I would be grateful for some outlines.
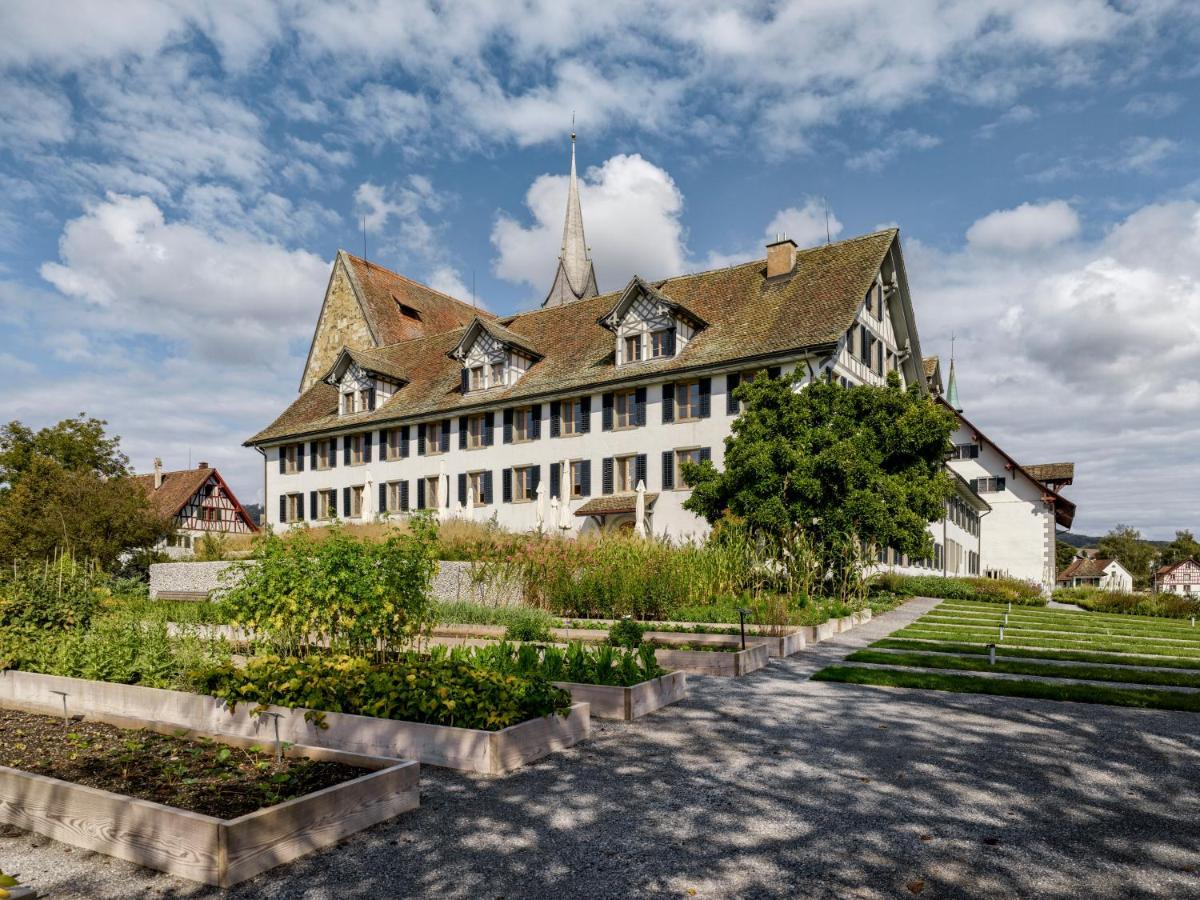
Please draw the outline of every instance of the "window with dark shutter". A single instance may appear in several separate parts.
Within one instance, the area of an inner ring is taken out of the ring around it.
[[[676,351],[676,328],[672,327],[666,331],[665,351],[667,356],[671,357],[675,355]]]
[[[343,514],[348,517],[351,515],[351,488],[346,486],[343,490],[342,502]]]
[[[459,435],[458,448],[464,451],[467,447],[468,426],[469,420],[469,416],[459,416]]]
[[[461,372],[460,392],[465,395],[469,390],[469,369],[464,368]]]
[[[486,416],[484,434],[484,442],[485,446],[494,446],[494,430],[495,416],[494,412],[488,412]]]
[[[700,394],[699,401],[699,414],[700,418],[707,418],[711,416],[711,378],[701,378],[699,381],[699,390]]]
[[[279,500],[279,523],[287,523],[287,499],[286,495],[280,495]]]
[[[296,469],[297,472],[303,472],[304,470],[305,445],[302,443],[297,445],[295,449]]]
[[[310,508],[309,518],[316,521],[319,517],[318,508],[318,498],[317,491],[310,491],[309,500],[309,510]]]
[[[561,402],[556,400],[550,402],[550,415],[549,434],[550,438],[556,438],[560,436],[561,406]]]
[[[770,379],[777,379],[782,375],[782,371],[780,366],[772,366],[767,368],[767,374]]]
[[[511,444],[513,441],[513,423],[514,411],[511,409],[505,409],[503,412],[503,444]]]
[[[439,445],[441,453],[445,453],[449,451],[451,424],[451,419],[446,419],[441,421],[441,431]]]
[[[706,461],[711,461],[711,447],[702,447],[699,451],[699,458],[701,462]]]
[[[426,423],[420,423],[418,426],[418,447],[417,449],[418,455],[425,455],[426,451],[426,438],[427,428]]]
[[[282,446],[279,449],[278,466],[279,474],[286,474],[286,447]]]
[[[368,396],[368,403],[367,405],[368,411],[374,411],[376,407],[376,389],[373,387],[369,389]]]
[[[401,458],[408,458],[410,454],[410,426],[406,425],[401,427],[400,452]]]
[[[610,392],[602,395],[602,431],[613,431],[613,394]],[[283,471],[282,462],[281,464],[281,472]]]
[[[490,470],[483,472],[483,479],[484,501],[485,505],[490,505],[494,503],[493,484],[493,472]]]
[[[635,477],[635,481],[633,486],[635,491],[638,483],[645,484],[647,475],[647,458],[646,454],[638,454],[636,458]]]
[[[579,463],[580,469],[581,497],[588,497],[591,495],[590,468],[590,460],[584,460]]]
[[[502,470],[502,499],[504,503],[512,503],[512,468],[506,468]]]
[[[388,488],[387,484],[382,482],[379,484],[378,495],[378,510],[380,513],[384,513],[388,512],[387,494]]]
[[[310,445],[310,468],[313,472],[318,470],[318,447],[321,442],[319,441],[313,441]]]
[[[351,436],[347,435],[343,437],[343,464],[347,466],[351,465],[351,451],[352,441]]]
[[[458,476],[458,502],[465,505],[467,497],[467,477],[466,473],[460,473]]]
[[[662,464],[662,490],[672,490],[674,487],[674,452],[669,450],[662,452],[661,456]]]
[[[401,511],[409,511],[409,482],[405,480],[400,483],[400,507]]]
[[[591,399],[590,395],[580,398],[580,418],[576,425],[577,432],[583,434],[590,433]]]
[[[426,482],[423,478],[417,480],[417,502],[416,507],[418,510],[422,510],[426,508]]]
[[[675,416],[674,405],[675,407],[675,388],[674,384],[664,384],[662,390],[662,423],[670,423],[674,422]]]
[[[741,377],[739,373],[731,373],[726,376],[727,415],[737,415],[739,411],[739,402],[734,396],[734,392],[740,384]]]
[[[364,455],[364,462],[369,464],[372,460],[372,446],[373,432],[367,432],[363,437],[364,445],[363,449]]]
[[[541,411],[541,403],[533,405],[531,410],[530,431],[530,439],[535,440],[540,439]]]
[[[602,493],[608,495],[613,493],[613,475],[614,461],[613,457],[605,457],[602,462]]]
[[[531,499],[536,496],[536,492],[540,484],[541,474],[541,465],[537,465],[529,467],[530,479],[529,483]]]
[[[549,473],[549,490],[551,497],[559,497],[561,500],[561,463],[551,463]]]
[[[646,412],[647,390],[644,386],[636,389],[636,424],[643,427],[646,423]]]

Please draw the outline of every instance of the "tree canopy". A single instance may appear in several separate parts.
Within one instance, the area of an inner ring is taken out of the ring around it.
[[[1130,526],[1119,524],[1099,540],[1098,547],[1101,558],[1116,558],[1133,576],[1135,587],[1145,587],[1149,582],[1151,571],[1157,556],[1155,547],[1143,539],[1140,531]]]
[[[45,427],[35,432],[17,420],[0,429],[0,491],[14,487],[39,459],[53,460],[66,472],[88,472],[98,477],[111,478],[130,474],[128,457],[119,450],[120,436],[109,437],[105,432],[106,421],[90,417],[81,412],[77,417],[65,419],[52,426]]]
[[[1190,530],[1181,530],[1176,532],[1175,538],[1161,549],[1159,563],[1163,565],[1170,565],[1190,558],[1200,562],[1200,544]]]
[[[728,515],[744,521],[753,530],[777,535],[799,527],[818,546],[827,547],[849,540],[890,547],[913,558],[932,557],[932,541],[927,524],[941,518],[954,486],[944,464],[954,423],[953,414],[913,387],[903,390],[894,372],[885,387],[862,386],[848,387],[822,380],[796,391],[794,378],[769,379],[764,373],[734,390],[744,409],[725,441],[724,470],[719,470],[709,461],[684,466],[684,476],[694,491],[683,506],[714,523]]]

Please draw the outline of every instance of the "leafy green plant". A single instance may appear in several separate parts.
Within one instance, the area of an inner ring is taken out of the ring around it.
[[[505,673],[459,657],[436,658],[409,653],[381,664],[348,655],[312,654],[303,658],[253,657],[243,669],[228,663],[210,668],[197,677],[202,689],[234,707],[240,703],[253,703],[257,711],[271,705],[305,708],[311,721],[322,722],[321,712],[336,712],[442,725],[497,730],[531,719],[567,711],[570,696],[539,675]]]
[[[0,570],[0,629],[25,627],[59,630],[85,626],[100,607],[101,600],[105,595],[103,574],[95,564],[78,562],[69,555],[58,555],[51,561],[14,563],[11,568]]]
[[[637,648],[642,642],[647,627],[632,619],[626,618],[618,621],[609,629],[607,641],[611,645],[615,647]]]
[[[521,607],[514,609],[508,620],[505,632],[505,640],[512,641],[543,642],[552,640],[550,629],[551,617],[538,610]]]

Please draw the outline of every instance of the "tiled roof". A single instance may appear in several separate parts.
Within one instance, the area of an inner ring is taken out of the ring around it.
[[[406,379],[401,368],[390,361],[368,356],[367,352],[350,348],[344,348],[344,353],[361,368],[395,379],[402,382]]]
[[[493,315],[378,265],[343,251],[353,277],[360,289],[369,323],[380,343],[385,345],[464,326],[476,317],[491,319]],[[400,303],[414,310],[421,318],[417,320],[401,311]]]
[[[1082,557],[1077,557],[1057,576],[1060,581],[1072,578],[1099,578],[1105,574],[1105,569],[1114,561],[1111,559],[1104,559],[1100,558],[1090,559]]]
[[[627,513],[635,513],[637,497],[636,493],[628,492],[592,498],[575,511],[575,516],[585,516]],[[645,497],[645,503],[647,508],[653,505],[659,494],[655,492],[646,492]]]
[[[253,445],[358,424],[455,413],[474,407],[603,386],[632,379],[758,359],[836,343],[851,326],[864,295],[898,236],[895,228],[801,251],[793,277],[767,282],[764,260],[654,282],[655,289],[708,322],[676,357],[616,367],[612,334],[596,322],[617,301],[620,291],[559,306],[543,308],[503,320],[505,329],[545,355],[515,385],[477,395],[459,392],[461,364],[446,355],[462,340],[463,327],[359,353],[397,367],[409,383],[373,412],[338,418],[336,393],[330,385],[317,384],[306,390],[272,424],[247,441]]]
[[[1029,475],[1039,482],[1058,482],[1069,483],[1073,481],[1074,469],[1074,463],[1070,462],[1030,465],[1025,465],[1024,468]]]
[[[163,473],[162,485],[156,490],[154,486],[155,474],[137,475],[135,480],[147,491],[152,507],[160,517],[170,518],[175,516],[216,470],[209,468],[197,468]]]
[[[1169,575],[1179,568],[1189,563],[1196,565],[1200,565],[1194,559],[1188,558],[1170,564],[1159,567],[1156,571],[1156,576],[1161,577]]]

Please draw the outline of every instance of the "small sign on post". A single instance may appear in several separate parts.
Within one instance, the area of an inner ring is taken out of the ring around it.
[[[69,728],[69,718],[67,704],[68,693],[63,691],[52,690],[51,693],[61,696],[63,708],[63,717],[64,729]]]

